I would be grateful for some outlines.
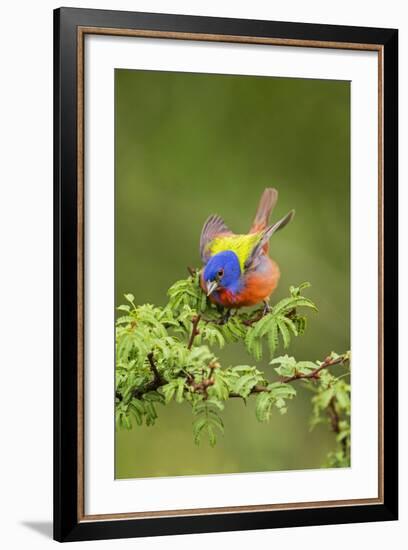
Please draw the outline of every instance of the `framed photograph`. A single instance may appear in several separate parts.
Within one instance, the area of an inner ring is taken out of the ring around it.
[[[55,326],[54,419],[54,537],[59,541],[146,536],[397,519],[397,30],[63,8],[54,13]]]

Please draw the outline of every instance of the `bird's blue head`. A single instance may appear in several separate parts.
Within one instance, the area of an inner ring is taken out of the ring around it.
[[[206,265],[203,274],[203,278],[205,282],[208,296],[219,288],[223,288],[228,290],[233,293],[238,293],[242,286],[241,277],[241,270],[239,260],[236,254],[231,251],[223,251],[212,256]]]

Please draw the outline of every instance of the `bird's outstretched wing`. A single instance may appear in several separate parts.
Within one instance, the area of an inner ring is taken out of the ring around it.
[[[253,248],[251,252],[245,262],[244,266],[245,270],[249,269],[253,267],[260,255],[264,253],[263,247],[269,240],[274,233],[284,227],[293,219],[295,212],[296,211],[292,210],[280,220],[271,226],[267,227],[262,233],[261,237]]]
[[[200,252],[201,258],[204,263],[208,260],[211,255],[210,251],[208,250],[208,246],[214,238],[220,235],[225,234],[231,235],[232,233],[221,217],[217,215],[211,215],[206,221],[202,229],[200,240]]]

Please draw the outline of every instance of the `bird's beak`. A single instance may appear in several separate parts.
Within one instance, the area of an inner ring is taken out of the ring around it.
[[[216,281],[208,281],[206,282],[207,290],[207,296],[209,296],[216,290],[219,285],[220,284]]]

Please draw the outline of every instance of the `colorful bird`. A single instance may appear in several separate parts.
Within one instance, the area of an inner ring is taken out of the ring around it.
[[[207,294],[212,302],[229,309],[228,311],[246,306],[253,306],[263,302],[265,312],[269,310],[269,298],[277,286],[280,275],[278,264],[268,256],[269,240],[274,233],[288,224],[292,219],[295,213],[292,209],[287,215],[273,225],[269,225],[269,218],[278,198],[278,191],[273,188],[266,188],[261,197],[252,226],[248,234],[233,234],[219,215],[212,215],[206,221],[201,232],[200,245],[200,252],[204,267],[201,273],[201,287]]]

